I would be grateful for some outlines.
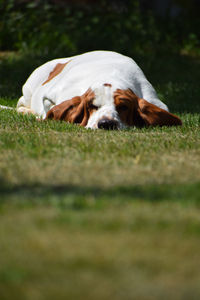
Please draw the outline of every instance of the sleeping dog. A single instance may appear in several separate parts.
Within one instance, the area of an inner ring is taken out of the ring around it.
[[[107,51],[94,51],[71,57],[52,60],[37,68],[29,77],[23,87],[23,96],[18,100],[17,107],[17,111],[24,113],[31,113],[35,115],[39,118],[45,119],[63,120],[72,123],[78,124],[87,128],[98,129],[120,129],[130,126],[142,127],[147,126],[166,126],[181,125],[182,123],[178,117],[168,112],[168,108],[158,97],[156,92],[134,60],[119,53]]]

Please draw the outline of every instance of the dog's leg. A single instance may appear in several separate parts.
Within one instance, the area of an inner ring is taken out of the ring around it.
[[[34,111],[31,109],[30,108],[21,106],[22,107],[19,107],[15,110],[19,113],[26,114],[31,114],[36,115]]]
[[[26,99],[24,96],[20,97],[20,99],[18,101],[17,105],[16,110],[18,113],[27,114],[34,114],[35,116],[35,112],[30,108],[31,103],[31,99],[28,94],[28,92],[30,92],[27,88],[26,90],[23,86],[23,91],[26,91],[26,97],[27,95]]]
[[[11,107],[0,105],[0,110],[14,110],[19,113],[26,114],[32,114],[36,115],[34,111],[32,109],[25,107],[22,106],[18,108]]]
[[[15,110],[15,108],[6,106],[0,105],[0,109],[3,110]]]

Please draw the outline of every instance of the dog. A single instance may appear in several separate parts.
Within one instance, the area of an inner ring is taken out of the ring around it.
[[[23,94],[18,101],[17,106],[17,111],[23,113],[31,113],[42,119],[62,120],[92,129],[122,129],[131,126],[139,127],[158,126],[176,126],[182,124],[180,118],[170,113],[167,106],[159,99],[154,88],[146,78],[142,71],[133,59],[118,53],[110,51],[94,51],[71,57],[56,59],[48,62],[34,70],[22,88]]]

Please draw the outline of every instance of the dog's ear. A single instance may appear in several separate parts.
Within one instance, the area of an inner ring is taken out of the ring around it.
[[[67,100],[55,106],[47,112],[47,114],[45,120],[50,119],[59,120],[63,120],[72,123],[80,124],[80,126],[86,126],[88,122],[89,116],[90,114],[88,108],[88,104],[95,96],[94,92],[89,88],[82,96],[78,96],[73,98],[69,100]]]
[[[176,116],[172,114],[167,111],[156,106],[143,99],[139,98],[131,89],[123,90],[117,89],[114,94],[114,99],[115,103],[120,119],[126,124],[130,126],[142,127],[149,126],[173,126],[182,125],[181,120]]]
[[[77,106],[80,104],[80,100],[79,97],[75,97],[70,100],[67,100],[57,105],[56,105],[47,112],[46,119],[50,119],[59,120],[69,121],[71,115],[77,110]]]
[[[182,122],[179,117],[170,113],[169,112],[154,105],[143,99],[138,98],[138,106],[137,111],[140,117],[144,122],[145,126],[175,126],[182,125]]]
[[[81,98],[82,97],[75,97],[70,100],[67,100],[55,106],[47,112],[47,114],[45,120],[49,119],[66,121],[72,123],[80,124],[82,126],[86,126],[88,120],[87,113],[84,108],[84,103]]]

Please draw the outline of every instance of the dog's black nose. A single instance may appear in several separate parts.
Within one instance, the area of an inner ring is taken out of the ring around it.
[[[106,119],[101,119],[98,123],[98,127],[99,129],[112,130],[117,129],[117,122],[113,120],[108,119],[104,118]]]

